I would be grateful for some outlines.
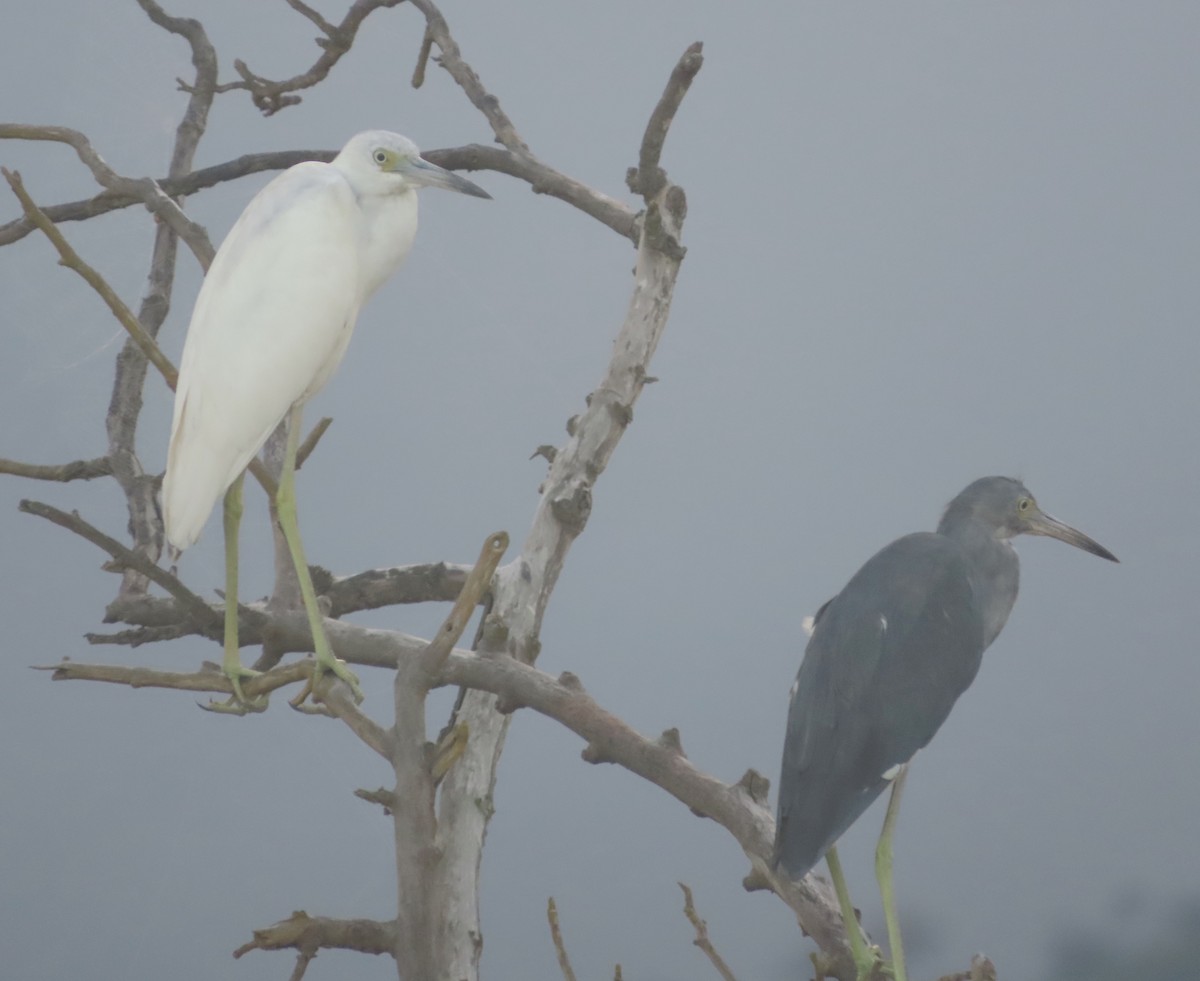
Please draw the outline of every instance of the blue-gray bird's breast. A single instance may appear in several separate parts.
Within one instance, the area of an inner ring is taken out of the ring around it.
[[[969,566],[971,579],[980,601],[980,608],[983,624],[984,648],[990,646],[1004,626],[1017,598],[1019,583],[1019,561],[1015,550],[1009,541],[996,538],[992,529],[980,524],[968,523],[953,529],[946,535],[961,544]]]
[[[924,532],[898,539],[871,558],[819,615],[799,672],[789,714],[780,787],[777,859],[792,875],[804,874],[887,786],[884,774],[908,760],[931,739],[978,670],[984,644],[984,616],[968,562],[959,544],[944,536]]]

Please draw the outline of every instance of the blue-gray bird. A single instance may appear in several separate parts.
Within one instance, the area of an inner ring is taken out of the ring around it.
[[[775,864],[795,880],[804,876],[827,854],[845,831],[892,782],[895,808],[906,764],[931,739],[977,674],[983,652],[1002,630],[1018,594],[1019,564],[1010,540],[1023,533],[1053,537],[1114,562],[1117,557],[1089,537],[1042,512],[1031,494],[1017,479],[988,476],[972,483],[949,504],[935,533],[914,533],[896,540],[872,557],[837,595],[819,610],[791,696],[779,789]],[[894,813],[891,805],[876,860],[886,911],[890,913],[890,834]],[[888,916],[892,955],[903,978],[898,931],[892,936],[893,916]],[[829,864],[840,893],[844,889],[834,851]]]

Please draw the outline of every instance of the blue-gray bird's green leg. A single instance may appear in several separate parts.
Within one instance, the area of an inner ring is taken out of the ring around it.
[[[892,873],[893,857],[892,840],[902,792],[908,768],[905,764],[893,781],[885,818],[876,851],[876,872],[883,904],[894,981],[906,981],[906,974],[900,928],[896,912]]]
[[[217,710],[242,714],[248,709],[265,709],[266,699],[248,700],[242,691],[241,682],[255,677],[260,673],[241,665],[239,648],[238,585],[238,537],[243,508],[243,489],[244,475],[239,475],[230,486],[224,498],[223,521],[225,545],[225,600],[223,672],[233,687],[233,697],[226,704],[205,706]]]
[[[295,497],[295,466],[301,415],[299,407],[292,407],[285,452],[276,498],[277,516],[289,550],[297,576],[314,644],[316,659],[315,679],[320,671],[329,671],[346,683],[351,689],[356,701],[361,701],[363,696],[354,673],[334,655],[323,628],[323,621],[299,534]]]
[[[825,858],[837,896],[844,927],[859,981],[868,978],[878,963],[878,958],[874,950],[867,947],[852,903],[849,896],[847,884],[835,845],[827,851]]]

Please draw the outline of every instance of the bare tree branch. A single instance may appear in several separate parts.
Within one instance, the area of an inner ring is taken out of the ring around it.
[[[331,714],[342,721],[362,742],[386,760],[390,760],[395,750],[393,733],[377,723],[359,708],[346,685],[340,682],[334,683],[335,679],[330,679],[320,696],[322,705],[328,708]]]
[[[218,613],[184,585],[174,576],[150,562],[144,557],[101,532],[75,514],[68,514],[41,502],[26,499],[19,502],[19,510],[44,518],[89,540],[110,554],[118,563],[135,569],[170,593],[194,621],[205,635],[215,639],[223,636],[223,619]],[[241,607],[240,613],[250,618],[258,615]]]
[[[346,920],[323,917],[311,917],[303,911],[296,911],[292,916],[269,927],[254,931],[252,940],[235,950],[233,956],[239,958],[253,950],[271,950],[294,949],[312,954],[318,949],[344,949],[373,954],[390,954],[394,945],[395,923],[363,919]]]
[[[121,176],[111,169],[83,133],[64,127],[15,124],[0,124],[0,137],[30,140],[46,140],[65,143],[71,146],[99,184],[111,194],[121,196],[130,204],[139,202],[164,222],[188,244],[205,269],[211,261],[214,250],[203,227],[191,221],[172,198],[153,180],[148,178],[136,179]]]
[[[296,454],[295,469],[300,470],[304,463],[315,449],[320,440],[333,421],[331,417],[322,417],[299,446]]]
[[[240,82],[227,83],[218,87],[219,93],[243,88],[248,91],[255,106],[266,116],[301,102],[301,97],[292,93],[314,86],[324,80],[337,63],[351,48],[362,22],[377,9],[397,6],[402,0],[355,0],[339,25],[333,25],[311,8],[297,0],[287,0],[289,5],[318,26],[325,36],[316,40],[323,52],[307,71],[286,80],[273,81],[257,75],[240,59],[235,60],[234,66],[241,78]]]
[[[432,38],[442,53],[437,60],[442,67],[447,70],[463,90],[471,102],[487,119],[498,142],[517,155],[526,156],[531,155],[528,146],[519,135],[513,122],[501,108],[498,98],[486,90],[475,71],[465,62],[444,18],[437,6],[430,0],[412,0],[413,5],[424,15],[427,24],[426,36]]]
[[[577,208],[636,244],[638,235],[636,216],[627,205],[555,170],[535,159],[518,155],[502,148],[472,144],[461,147],[429,150],[421,154],[432,162],[451,170],[492,170],[527,182],[535,193],[555,197]],[[243,155],[230,161],[191,172],[180,178],[164,178],[156,182],[171,197],[182,197],[235,179],[270,170],[281,170],[308,160],[331,161],[337,152],[326,150],[295,150]],[[44,207],[44,213],[55,223],[84,220],[141,203],[141,197],[106,191],[89,199]],[[0,226],[0,247],[20,240],[36,227],[27,217]],[[14,131],[25,128],[0,123],[0,138],[17,138]]]
[[[47,237],[59,253],[61,264],[77,272],[101,297],[135,343],[160,372],[173,391],[179,374],[136,317],[99,273],[79,256],[55,226],[34,202],[25,189],[20,174],[0,167],[2,173],[20,202],[26,215]]]
[[[505,532],[499,532],[487,537],[478,559],[445,621],[420,658],[420,669],[431,681],[435,679],[461,635],[485,592],[489,587],[497,566],[509,543],[509,535]]]
[[[108,457],[99,457],[89,460],[79,460],[57,465],[42,465],[30,464],[0,458],[0,473],[4,473],[36,480],[64,482],[79,480],[88,480],[112,475],[112,465]]]

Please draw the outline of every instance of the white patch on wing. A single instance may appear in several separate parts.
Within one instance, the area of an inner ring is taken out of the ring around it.
[[[808,636],[811,636],[814,630],[815,622],[815,618],[809,614],[802,619],[802,628]]]
[[[891,781],[895,779],[903,768],[904,764],[900,763],[893,766],[886,770],[881,776],[882,779],[886,781]]]
[[[798,689],[799,679],[793,682],[793,683],[789,690],[789,700],[794,699],[795,696]]]
[[[886,616],[881,615],[879,619],[881,632],[885,632],[888,627],[888,621]]]

